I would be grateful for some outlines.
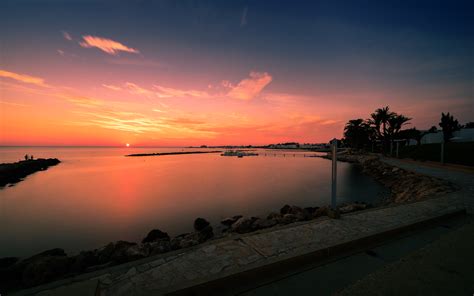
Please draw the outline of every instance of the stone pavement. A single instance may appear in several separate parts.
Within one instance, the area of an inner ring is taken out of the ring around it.
[[[336,294],[340,296],[351,295],[351,296],[364,295],[458,295],[474,295],[474,223],[470,223],[443,236],[438,240],[392,264],[387,265]]]
[[[462,200],[452,196],[446,196],[398,206],[373,209],[344,215],[340,220],[320,219],[307,222],[290,224],[286,226],[208,242],[188,249],[162,254],[158,256],[100,271],[90,276],[84,275],[27,291],[23,291],[18,295],[64,295],[68,289],[72,291],[82,291],[81,295],[160,295],[264,267],[273,264],[281,263],[293,258],[310,254],[318,254],[325,256],[336,253],[345,247],[352,247],[358,242],[374,239],[378,236],[389,235],[401,229],[430,220],[458,213],[465,210]]]

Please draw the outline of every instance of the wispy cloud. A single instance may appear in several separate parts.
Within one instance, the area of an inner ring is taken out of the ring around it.
[[[266,72],[250,72],[249,77],[242,80],[236,85],[227,80],[222,81],[220,89],[211,92],[203,90],[183,89],[161,86],[163,85],[153,85],[151,89],[148,89],[131,82],[124,83],[123,87],[103,84],[102,86],[115,91],[121,90],[125,90],[132,94],[145,96],[149,98],[194,98],[209,99],[228,98],[242,100],[250,100],[258,96],[263,90],[272,80],[272,76]],[[208,86],[208,89],[214,90],[214,88]]]
[[[175,97],[189,97],[204,98],[208,98],[211,96],[206,91],[190,90],[183,90],[172,88],[155,85],[153,87],[156,91],[157,95],[160,97],[166,97],[170,98]]]
[[[240,25],[242,27],[246,25],[247,23],[247,16],[248,8],[249,7],[245,6],[242,13]]]
[[[231,90],[228,92],[227,96],[231,98],[245,100],[249,100],[255,98],[272,80],[272,76],[266,72],[260,73],[262,72],[251,72],[250,77],[243,80],[239,82],[237,86],[230,86]]]
[[[103,87],[116,91],[122,90],[121,89],[121,87],[116,86],[112,85],[102,84]]]
[[[44,79],[37,77],[21,74],[16,73],[3,70],[0,70],[0,77],[3,77],[11,79],[25,83],[32,84],[43,87],[50,87],[49,85],[44,82]]]
[[[12,106],[21,107],[29,107],[32,105],[23,104],[19,103],[15,103],[6,101],[0,101],[0,104],[8,105]]]
[[[62,34],[65,39],[69,41],[72,41],[72,37],[71,36],[68,32],[64,31],[62,31]]]
[[[80,46],[87,48],[91,48],[95,47],[109,54],[113,55],[117,55],[120,51],[138,54],[140,53],[137,49],[131,48],[119,42],[110,39],[94,36],[88,35],[84,35],[86,36],[82,36],[83,41],[79,42]]]

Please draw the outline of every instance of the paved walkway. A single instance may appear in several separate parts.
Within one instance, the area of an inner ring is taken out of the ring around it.
[[[467,223],[473,222],[472,217],[463,216],[450,219],[446,219],[424,228],[397,235],[379,245],[367,247],[357,253],[346,256],[340,256],[329,262],[315,262],[312,267],[300,270],[294,270],[290,273],[266,282],[261,282],[237,295],[248,296],[273,296],[296,295],[333,295],[338,291],[351,285],[387,265],[395,262],[407,255],[436,241],[441,237],[458,229]],[[353,289],[347,289],[343,295],[352,295]],[[418,293],[422,295],[434,295],[431,293]],[[361,289],[361,295],[366,295],[365,290]],[[398,295],[407,295],[406,290]]]
[[[470,223],[442,237],[438,240],[400,260],[395,263],[388,265],[369,275],[351,286],[346,288],[337,294],[338,296],[352,295],[449,295],[453,296],[460,295],[474,295],[474,223]]]
[[[343,216],[340,220],[327,219],[291,224],[286,227],[253,233],[233,238],[213,241],[185,250],[163,254],[157,257],[108,270],[104,270],[90,278],[85,275],[60,282],[57,288],[52,285],[23,292],[19,295],[60,295],[70,291],[82,291],[82,295],[95,295],[96,286],[101,295],[160,295],[248,271],[283,262],[289,259],[310,254],[317,254],[324,256],[337,252],[344,247],[349,248],[356,246],[358,242],[382,235],[391,235],[398,229],[431,219],[445,216],[465,209],[460,201],[452,197],[443,197],[414,203],[353,213]]]

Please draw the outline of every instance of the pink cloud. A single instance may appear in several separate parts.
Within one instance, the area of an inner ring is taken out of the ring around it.
[[[45,87],[50,87],[44,81],[44,79],[37,77],[21,74],[16,73],[2,70],[0,70],[0,77],[4,77],[8,78],[25,83],[33,84],[38,86]]]
[[[82,36],[83,41],[78,43],[85,48],[91,48],[95,47],[109,54],[113,55],[117,55],[121,51],[138,54],[140,53],[137,49],[131,48],[119,42],[110,39],[94,36],[88,35]]]
[[[250,72],[250,78],[244,79],[238,83],[236,87],[230,86],[231,90],[226,95],[231,98],[243,100],[250,100],[256,97],[272,80],[272,76],[266,72],[261,73],[259,72]]]

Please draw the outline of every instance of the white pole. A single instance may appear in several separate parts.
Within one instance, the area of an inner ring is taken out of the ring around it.
[[[331,205],[332,209],[336,209],[336,204],[337,206],[336,199],[337,177],[337,140],[333,138],[332,153],[332,178]]]

